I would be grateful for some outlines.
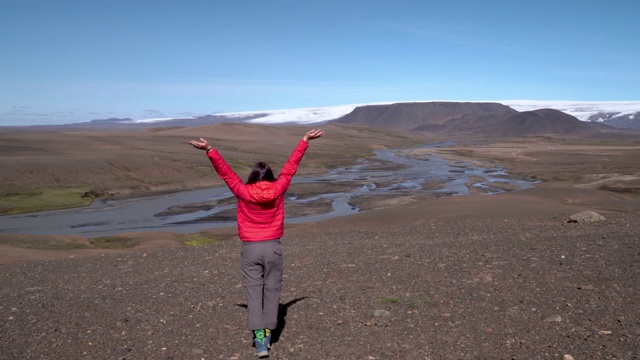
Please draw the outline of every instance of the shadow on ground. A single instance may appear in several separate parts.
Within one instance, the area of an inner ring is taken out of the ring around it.
[[[272,344],[278,342],[280,336],[284,330],[286,323],[286,318],[289,307],[304,299],[308,298],[307,296],[303,296],[292,300],[284,304],[279,304],[278,317],[278,324],[276,328],[272,330],[271,335],[272,336],[271,341]],[[242,307],[246,309],[248,308],[247,304],[237,304],[237,306]]]

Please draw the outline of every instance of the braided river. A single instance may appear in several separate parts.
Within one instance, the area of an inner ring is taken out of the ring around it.
[[[335,169],[321,175],[295,176],[286,198],[286,223],[305,223],[367,211],[365,199],[404,197],[415,197],[421,201],[440,196],[461,196],[479,193],[488,195],[531,188],[538,181],[509,174],[500,164],[480,165],[468,162],[447,160],[434,154],[416,155],[408,149],[376,150],[375,157],[360,160],[356,165]],[[0,233],[55,235],[79,235],[89,238],[141,231],[167,231],[181,233],[195,232],[209,228],[233,226],[235,222],[235,199],[226,187],[211,188],[118,199],[98,199],[87,207],[0,216]],[[425,147],[449,146],[453,143],[437,143]]]

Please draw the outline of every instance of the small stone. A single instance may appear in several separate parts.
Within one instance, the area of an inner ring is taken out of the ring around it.
[[[566,355],[563,355],[563,360],[574,360],[574,357],[568,354],[564,354]]]
[[[377,310],[374,312],[374,316],[377,317],[382,317],[391,315],[389,311],[383,310]]]
[[[553,315],[544,319],[545,322],[560,322],[562,321],[562,317],[559,315]]]
[[[195,348],[192,350],[193,354],[203,354],[204,352],[204,350]]]
[[[570,220],[566,221],[569,222],[575,223],[588,222],[594,222],[606,220],[606,218],[599,214],[595,212],[589,211],[582,211],[584,212],[577,213],[570,216]]]

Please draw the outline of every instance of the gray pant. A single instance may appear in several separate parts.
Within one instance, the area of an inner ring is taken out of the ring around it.
[[[279,239],[270,241],[244,242],[241,253],[241,268],[243,276],[243,284],[246,292],[248,309],[248,324],[249,330],[255,330],[268,328],[273,329],[277,327],[278,312],[282,283],[283,256]]]

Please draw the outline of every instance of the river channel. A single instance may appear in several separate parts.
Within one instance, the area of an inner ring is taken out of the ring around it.
[[[437,197],[442,196],[461,196],[479,192],[487,195],[533,187],[537,181],[512,175],[499,165],[483,167],[467,162],[447,160],[436,155],[413,156],[404,149],[390,150],[377,150],[375,158],[363,159],[356,165],[332,170],[326,174],[309,176],[295,176],[286,198],[286,223],[303,223],[348,215],[367,210],[364,199],[387,198],[397,196]],[[235,200],[226,186],[157,195],[120,199],[99,199],[89,206],[79,208],[0,216],[0,233],[55,235],[79,235],[89,238],[139,231],[167,231],[181,233],[190,233],[209,228],[230,226],[235,224]],[[428,145],[428,147],[451,145],[442,143]]]

